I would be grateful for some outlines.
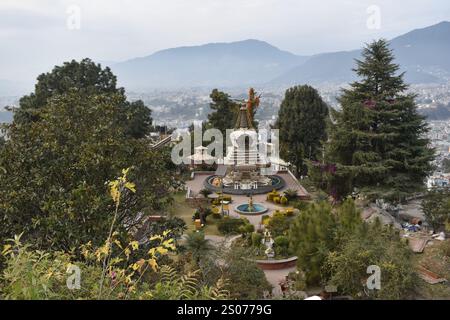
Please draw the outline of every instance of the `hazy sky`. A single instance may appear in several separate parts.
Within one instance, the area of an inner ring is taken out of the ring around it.
[[[68,59],[86,57],[104,61],[118,61],[139,56],[144,56],[164,48],[213,42],[226,42],[253,38],[266,41],[282,49],[299,54],[309,54],[322,52],[355,49],[374,38],[381,37],[391,38],[414,29],[434,24],[444,20],[450,20],[450,4],[448,0],[316,0],[312,1],[296,0],[69,0],[0,0],[0,79],[11,79],[29,82],[31,75],[35,76]],[[366,11],[371,5],[379,6],[381,19],[379,29],[367,28],[367,21],[371,14]],[[76,8],[80,9],[79,21]],[[80,29],[75,27],[80,20]],[[68,24],[76,28],[72,31]]]

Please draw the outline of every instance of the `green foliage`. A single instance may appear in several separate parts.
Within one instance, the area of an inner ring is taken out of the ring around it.
[[[251,234],[255,231],[255,229],[254,225],[250,223],[247,223],[239,227],[239,230],[242,235],[244,238]]]
[[[289,255],[289,238],[286,236],[277,236],[274,240],[274,248],[276,255],[280,256],[285,257]]]
[[[191,272],[181,276],[172,268],[167,266],[161,267],[160,280],[149,293],[150,298],[156,300],[221,300],[229,298],[229,292],[225,289],[226,283],[221,277],[214,286],[200,285],[199,276],[200,271]]]
[[[427,221],[432,227],[436,232],[443,230],[446,224],[450,223],[450,188],[434,188],[428,192],[425,198],[422,203],[422,208],[424,212]]]
[[[264,236],[260,233],[254,232],[253,234],[252,232],[251,240],[252,246],[257,247],[261,246],[263,237]]]
[[[298,194],[297,190],[292,189],[288,189],[284,191],[284,196],[290,201],[297,199],[298,195]]]
[[[51,98],[61,95],[67,94],[72,91],[76,91],[78,95],[85,97],[96,95],[115,95],[117,98],[117,103],[120,113],[120,122],[126,128],[124,133],[135,138],[144,138],[150,131],[152,122],[151,111],[139,100],[131,103],[126,101],[125,90],[117,87],[117,78],[108,67],[102,69],[100,65],[95,63],[89,59],[84,59],[79,62],[73,60],[70,62],[66,62],[61,66],[55,66],[51,72],[40,75],[37,79],[37,83],[35,87],[35,92],[20,99],[20,107],[15,111],[14,118],[14,123],[23,124],[32,121],[37,121],[41,118],[40,114],[40,110],[46,106]]]
[[[112,217],[109,213],[114,204],[108,196],[106,182],[116,177],[122,168],[134,167],[130,174],[138,189],[137,193],[128,193],[124,195],[118,215],[118,231],[125,234],[128,228],[139,222],[136,218],[136,212],[149,213],[155,210],[161,210],[171,199],[167,191],[169,186],[169,175],[163,166],[166,159],[162,154],[152,151],[146,139],[134,139],[125,134],[127,128],[123,125],[120,107],[123,99],[120,95],[113,94],[91,95],[87,96],[71,89],[69,93],[50,97],[46,105],[39,107],[39,121],[14,122],[5,128],[9,139],[0,151],[0,178],[0,237],[6,238],[24,232],[24,239],[31,239],[40,247],[51,247],[67,250],[90,241],[94,244],[101,244],[106,238]]]
[[[202,232],[193,232],[187,235],[185,246],[188,252],[190,252],[194,261],[198,265],[200,264],[201,260],[205,258],[214,248],[208,239],[205,238],[205,234]]]
[[[382,197],[389,200],[400,200],[409,193],[422,189],[426,177],[432,169],[430,162],[434,158],[433,151],[428,147],[429,141],[425,136],[428,130],[425,120],[418,114],[413,95],[406,94],[407,85],[403,82],[403,74],[398,74],[399,66],[393,62],[394,57],[385,40],[371,42],[363,51],[363,60],[357,60],[356,74],[362,79],[351,84],[350,89],[345,89],[339,100],[342,106],[342,111],[332,113],[334,123],[331,127],[329,141],[327,145],[327,161],[335,165],[331,172],[321,168],[328,184],[328,189],[335,198],[341,198],[351,193],[355,187],[360,189],[370,198]]]
[[[12,300],[55,300],[98,299],[99,284],[103,269],[97,261],[74,261],[70,254],[57,251],[41,251],[33,249],[30,245],[19,244],[10,249],[6,257],[6,267],[0,275],[0,295],[3,299]],[[208,300],[227,299],[229,294],[225,287],[228,283],[221,277],[211,286],[201,283],[198,270],[181,275],[172,268],[167,266],[163,266],[152,276],[141,282],[142,274],[138,273],[128,279],[119,270],[111,272],[108,276],[105,293],[99,298],[104,299],[156,299],[178,300],[185,299],[195,299]],[[81,269],[81,276],[80,289],[71,290],[67,286],[67,281],[72,274],[67,272],[68,266],[75,266]]]
[[[363,225],[363,221],[361,218],[361,210],[358,210],[355,203],[352,199],[347,199],[341,204],[337,210],[337,219],[338,223],[336,233],[336,240],[340,243],[346,240],[347,237],[352,235],[360,229]]]
[[[148,237],[154,235],[158,234],[162,234],[168,231],[168,236],[176,241],[179,240],[187,229],[186,223],[183,219],[176,217],[169,217],[161,221],[156,221],[148,224],[143,235]]]
[[[307,170],[304,159],[316,160],[321,157],[321,143],[326,140],[326,123],[328,115],[328,107],[319,94],[313,87],[306,86],[297,86],[287,90],[279,111],[277,123],[275,127],[280,129],[280,151],[282,158],[290,162],[295,166],[297,174],[306,174]]]
[[[337,286],[340,293],[360,298],[389,299],[409,299],[414,290],[417,279],[415,274],[411,251],[405,243],[401,242],[397,233],[389,227],[383,226],[378,222],[361,228],[336,250],[330,253],[324,266],[323,273],[329,275],[329,283]],[[379,266],[381,270],[381,290],[369,290],[364,287],[367,277],[368,279],[367,267],[373,265]]]
[[[6,260],[6,265],[0,278],[1,282],[0,291],[3,299],[26,300],[40,300],[62,298],[67,298],[71,295],[69,289],[61,290],[65,281],[66,275],[65,270],[70,261],[70,256],[66,254],[60,253],[50,254],[43,251],[32,251],[28,245],[18,247],[18,250]]]
[[[227,261],[227,265],[224,271],[224,278],[228,279],[229,286],[226,288],[229,290],[231,299],[249,300],[259,299],[263,298],[264,291],[271,291],[272,287],[268,282],[263,271],[256,265],[256,263],[248,259],[252,255],[248,250],[241,248],[234,248],[228,251],[224,256],[224,260]]]
[[[238,111],[238,105],[230,99],[229,95],[216,89],[214,89],[209,97],[214,101],[210,104],[210,108],[214,111],[208,115],[208,128],[212,128],[217,129],[221,131],[224,137],[226,137],[226,130],[234,128],[236,116]]]
[[[280,204],[283,205],[287,205],[289,201],[287,197],[283,196],[282,196],[280,200]]]
[[[218,221],[217,225],[218,231],[225,235],[238,234],[241,232],[241,231],[240,227],[244,226],[248,224],[248,221],[244,219],[239,219],[227,217],[224,217],[224,218],[219,221]]]
[[[333,215],[331,206],[324,202],[310,205],[308,209],[300,213],[294,220],[290,227],[289,236],[290,249],[298,258],[298,267],[305,273],[307,284],[318,284],[322,281],[321,274],[321,269],[329,252],[335,248],[334,234],[336,226],[336,221]]]
[[[291,219],[289,219],[285,213],[277,212],[275,212],[268,222],[267,227],[270,231],[273,237],[281,236],[282,235],[286,235],[289,229],[291,223]]]

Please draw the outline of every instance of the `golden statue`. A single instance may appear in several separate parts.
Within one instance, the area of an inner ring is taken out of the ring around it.
[[[260,96],[256,96],[256,92],[253,88],[249,88],[249,96],[248,100],[244,100],[240,105],[240,109],[238,115],[235,127],[235,129],[243,128],[244,129],[254,129],[253,125],[253,121],[254,115],[260,103]]]
[[[256,97],[256,93],[254,89],[250,87],[249,92],[249,98],[247,102],[247,110],[249,118],[251,123],[253,122],[254,113],[255,113],[260,104],[260,95]]]

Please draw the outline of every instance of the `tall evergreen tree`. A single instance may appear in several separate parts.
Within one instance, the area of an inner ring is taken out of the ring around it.
[[[237,104],[231,100],[229,95],[216,89],[214,89],[210,95],[211,100],[212,98],[212,103],[210,103],[210,108],[214,111],[208,115],[208,127],[217,129],[221,131],[225,138],[226,129],[233,129],[235,125],[237,108]]]
[[[285,94],[285,97],[281,105],[276,126],[280,131],[280,150],[281,156],[295,166],[297,174],[306,174],[307,170],[304,159],[317,160],[321,152],[322,143],[326,138],[326,125],[328,114],[328,107],[319,94],[313,87],[306,86],[298,86],[288,89]]]
[[[425,119],[417,113],[414,95],[406,93],[408,87],[403,80],[403,73],[399,73],[399,66],[394,63],[394,56],[385,40],[378,40],[368,45],[363,51],[363,60],[356,60],[357,66],[354,70],[361,80],[352,83],[349,89],[345,89],[339,101],[343,109],[339,112],[333,112],[334,124],[331,129],[327,155],[328,160],[336,164],[336,170],[329,177],[330,186],[336,197],[341,197],[351,192],[353,188],[358,188],[370,197],[381,197],[391,200],[399,200],[407,194],[420,189],[423,185],[425,177],[429,174],[432,168],[430,163],[434,156],[433,150],[428,147],[429,141],[425,136],[428,130]]]

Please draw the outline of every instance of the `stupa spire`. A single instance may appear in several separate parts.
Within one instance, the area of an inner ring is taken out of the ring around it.
[[[260,96],[256,96],[256,92],[253,88],[249,88],[249,96],[247,100],[241,105],[238,115],[236,124],[234,129],[254,129],[253,124],[253,117],[254,113],[259,106],[260,100]]]

